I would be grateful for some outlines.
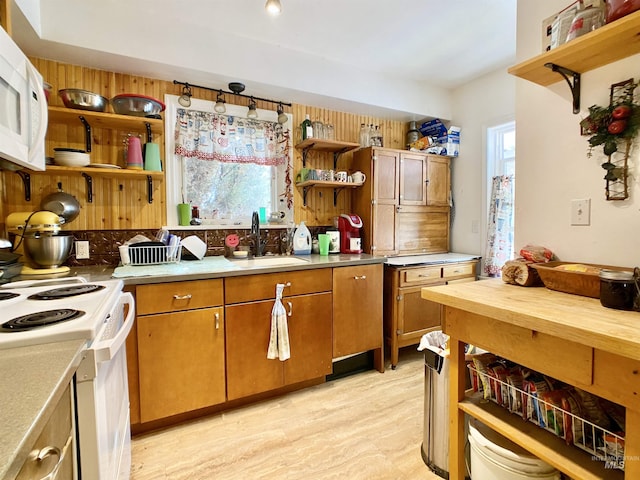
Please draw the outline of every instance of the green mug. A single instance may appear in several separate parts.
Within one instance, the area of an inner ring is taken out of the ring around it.
[[[178,206],[178,218],[180,226],[186,226],[190,225],[191,217],[191,208],[190,204],[186,203],[179,203]]]

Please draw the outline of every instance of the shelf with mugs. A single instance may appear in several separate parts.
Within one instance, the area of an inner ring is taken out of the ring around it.
[[[303,189],[303,205],[306,206],[306,201],[309,190],[316,188],[332,188],[334,193],[334,206],[337,206],[337,199],[339,192],[346,188],[356,188],[361,187],[363,183],[346,182],[338,181],[312,180],[308,180],[296,183],[296,186]]]
[[[322,152],[333,153],[334,161],[334,169],[336,169],[337,162],[340,155],[346,152],[360,148],[360,144],[358,143],[334,140],[315,138],[308,138],[295,145],[295,148],[302,151],[303,168],[306,166],[306,160],[308,152],[313,150]]]
[[[164,172],[160,171],[141,170],[133,169],[125,169],[106,164],[92,164],[88,166],[78,167],[51,165],[47,165],[45,171],[20,170],[15,172],[22,178],[25,195],[25,201],[31,201],[31,175],[72,175],[79,174],[84,177],[87,185],[87,203],[93,203],[93,177],[96,176],[114,178],[121,178],[125,177],[135,179],[144,179],[147,183],[147,199],[148,203],[153,203],[153,181],[164,181]]]

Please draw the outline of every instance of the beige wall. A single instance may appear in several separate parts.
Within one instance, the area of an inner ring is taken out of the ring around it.
[[[516,164],[516,212],[515,241],[518,247],[530,242],[545,245],[556,253],[561,260],[628,266],[639,265],[638,237],[640,230],[640,186],[638,182],[639,155],[637,145],[632,152],[630,160],[631,175],[630,198],[624,201],[606,201],[604,171],[599,165],[605,161],[604,155],[594,154],[593,158],[587,158],[587,138],[580,135],[579,121],[584,118],[590,104],[607,105],[610,85],[631,78],[638,80],[640,55],[636,55],[582,75],[581,112],[577,115],[572,114],[572,101],[567,83],[559,77],[558,82],[549,87],[542,87],[521,79],[516,80],[517,159]],[[565,0],[538,2],[518,0],[517,53],[519,62],[541,53],[540,26],[542,20],[567,5]],[[591,198],[591,226],[570,226],[571,199]]]

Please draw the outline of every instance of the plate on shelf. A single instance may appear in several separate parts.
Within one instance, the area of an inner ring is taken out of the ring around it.
[[[107,164],[95,163],[91,163],[90,162],[89,167],[99,168],[116,169],[120,169],[123,168],[119,166],[114,164]]]

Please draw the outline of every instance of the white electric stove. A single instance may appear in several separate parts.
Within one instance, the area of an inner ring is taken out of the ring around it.
[[[82,277],[74,277],[78,283],[49,280],[18,282],[3,285],[0,289],[0,349],[78,339],[85,339],[90,344],[97,336],[100,329],[107,320],[107,316],[119,299],[123,284],[121,280],[111,280],[95,282],[86,282]]]
[[[133,295],[122,291],[123,282],[119,280],[88,282],[82,277],[9,283],[0,286],[0,350],[4,349],[78,339],[86,341],[86,347],[74,379],[76,396],[77,440],[77,478],[96,480],[129,480],[131,461],[129,405],[125,341],[132,327],[135,309]]]

